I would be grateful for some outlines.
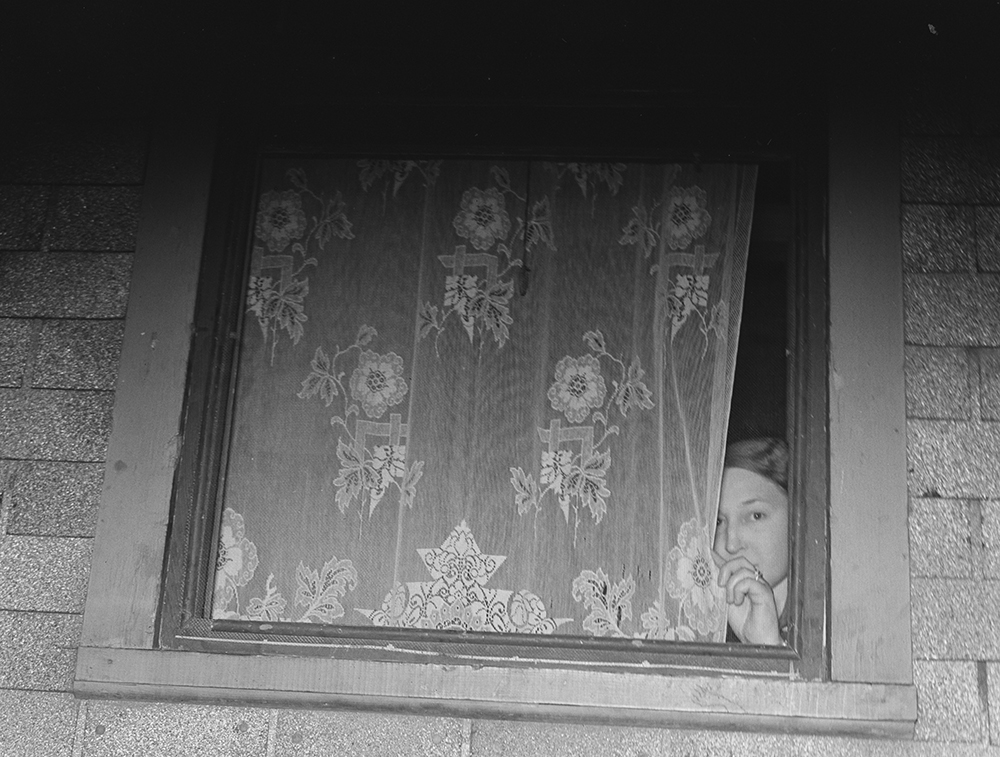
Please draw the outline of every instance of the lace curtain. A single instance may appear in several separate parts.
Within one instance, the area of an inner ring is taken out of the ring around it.
[[[710,555],[735,360],[756,170],[754,166],[543,162],[274,159],[264,161],[255,221],[218,536],[213,618],[702,641],[723,639],[726,613]]]

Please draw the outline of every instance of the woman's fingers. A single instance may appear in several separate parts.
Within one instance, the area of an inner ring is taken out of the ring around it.
[[[724,565],[720,570],[719,583],[726,589],[726,599],[729,604],[741,605],[748,595],[754,604],[761,604],[769,601],[773,603],[773,593],[771,588],[763,579],[756,567],[744,558],[738,558]]]
[[[725,589],[727,603],[736,606],[743,605],[748,600],[751,604],[748,613],[742,616],[738,627],[733,626],[733,630],[743,642],[759,644],[780,644],[781,640],[773,591],[756,566],[744,557],[739,557],[719,563],[718,584]],[[734,622],[731,614],[730,623]]]
[[[752,576],[755,572],[756,568],[746,557],[737,557],[722,564],[719,569],[718,582],[719,586],[727,586],[730,581],[731,577],[736,571],[743,570],[749,570]]]
[[[741,568],[731,574],[726,584],[727,603],[739,605],[742,604],[744,597],[753,590],[752,584],[755,583],[753,571]]]
[[[762,581],[757,579],[754,575],[746,575],[741,572],[732,577],[730,582],[727,586],[727,601],[733,604],[740,605],[746,598],[755,605],[774,604],[773,593],[770,587]]]

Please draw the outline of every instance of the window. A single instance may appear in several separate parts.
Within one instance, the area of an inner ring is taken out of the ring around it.
[[[157,375],[169,391],[145,397],[160,408],[151,410],[125,389],[118,398],[123,419],[115,428],[133,442],[140,459],[120,445],[110,454],[109,483],[79,661],[78,691],[90,694],[128,690],[175,696],[221,696],[266,701],[296,701],[418,707],[446,703],[460,711],[523,715],[535,711],[538,702],[546,702],[550,712],[587,717],[604,707],[627,701],[632,720],[655,721],[672,712],[676,723],[722,722],[807,728],[868,729],[858,721],[887,721],[891,730],[913,719],[912,689],[878,678],[841,680],[859,683],[814,684],[793,680],[760,680],[750,685],[739,679],[682,676],[670,677],[527,666],[512,670],[489,666],[475,667],[372,661],[361,654],[350,660],[318,659],[308,661],[282,656],[251,658],[216,653],[173,651],[154,643],[150,596],[157,596],[163,545],[164,494],[174,469],[169,450],[134,442],[151,438],[174,423],[165,404],[177,408],[180,377],[176,368]],[[180,228],[192,236],[180,245],[197,251],[203,215],[191,186],[205,187],[206,143],[176,144],[177,153],[158,156],[163,176],[185,177],[177,184],[153,182],[150,194],[173,200],[161,207],[161,227],[155,227],[155,214],[148,219],[144,238],[175,241]],[[184,317],[166,329],[159,314],[137,305],[128,325],[133,353],[123,356],[123,365],[133,359],[133,373],[123,367],[123,389],[131,381],[149,391],[146,363],[169,359],[163,348],[184,354]],[[823,388],[796,395],[814,417],[816,396],[826,394]],[[139,497],[128,528],[113,513],[126,513],[125,504]],[[181,601],[178,584],[166,584],[166,604]],[[811,357],[810,369],[825,375],[825,357]],[[136,280],[152,283],[157,275],[139,268]],[[799,319],[810,328],[825,329],[821,318]],[[209,228],[207,245],[219,244],[219,229]],[[808,472],[814,461],[806,453],[797,464]],[[160,326],[156,353],[147,337]],[[804,475],[799,478],[811,487],[824,477]],[[207,287],[216,273],[207,268],[200,280]],[[202,349],[226,350],[226,338]],[[810,447],[810,453],[828,465],[822,450]],[[803,633],[802,640],[823,639],[822,627],[817,635]],[[130,476],[134,485],[125,493],[122,482]],[[793,700],[807,703],[801,708],[786,704]],[[189,404],[206,400],[192,395]],[[195,481],[193,490],[209,482]],[[176,217],[187,219],[178,228]]]
[[[799,662],[797,649],[722,648],[726,609],[712,585],[712,541],[758,163],[709,161],[681,146],[686,161],[503,157],[407,159],[366,154],[328,157],[267,148],[244,168],[255,187],[231,202],[241,209],[218,321],[204,324],[205,341],[236,332],[231,348],[194,364],[179,500],[168,568],[187,563],[183,625],[174,626],[178,606],[165,603],[166,645],[198,649],[262,644],[269,635],[298,636],[307,654],[381,645],[388,659],[433,659],[428,644],[455,660],[498,660],[528,655],[566,665],[608,665],[660,670],[738,668],[782,675]],[[786,148],[763,157],[760,228],[750,269],[753,346],[738,363],[771,375],[742,377],[738,388],[772,402],[741,402],[736,432],[786,436],[789,326],[797,322],[787,269],[794,260],[792,171],[806,172],[800,149]],[[218,313],[219,289],[202,291],[204,312]],[[207,525],[180,539],[188,521]],[[463,631],[461,652],[449,631]],[[760,323],[765,308],[777,318]]]

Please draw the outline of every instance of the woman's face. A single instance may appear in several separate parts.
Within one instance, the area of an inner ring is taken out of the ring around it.
[[[739,468],[726,468],[723,473],[719,513],[713,549],[726,561],[743,556],[761,571],[765,580],[772,586],[784,579],[788,572],[788,496],[781,487],[765,477],[753,472]]]

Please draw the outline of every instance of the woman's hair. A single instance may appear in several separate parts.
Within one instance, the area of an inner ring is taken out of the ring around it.
[[[762,437],[738,441],[727,446],[724,464],[726,468],[739,468],[756,473],[770,480],[787,492],[788,488],[788,470],[789,452],[787,443],[782,439],[771,437]]]

